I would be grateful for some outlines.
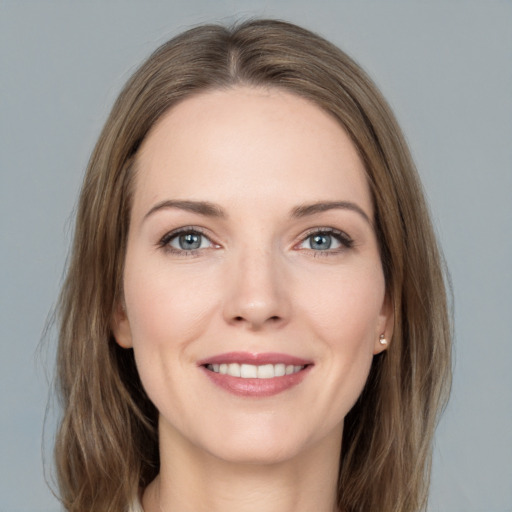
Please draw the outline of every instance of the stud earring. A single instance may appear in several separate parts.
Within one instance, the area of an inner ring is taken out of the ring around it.
[[[379,343],[384,346],[385,344],[386,346],[388,342],[387,341],[384,334],[381,334],[379,338]]]

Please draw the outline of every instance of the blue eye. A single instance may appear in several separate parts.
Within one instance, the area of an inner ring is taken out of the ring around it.
[[[334,246],[336,244],[340,245],[338,241],[334,240],[331,235],[327,234],[318,233],[308,237],[310,248],[314,250],[326,250],[331,249],[334,241]]]
[[[320,252],[325,251],[335,252],[344,247],[349,248],[353,246],[353,241],[344,233],[340,231],[331,229],[325,229],[321,230],[318,230],[308,235],[299,246],[302,249],[307,249]]]
[[[186,233],[175,237],[171,242],[170,245],[176,248],[184,250],[195,250],[200,248],[203,240],[203,236],[199,234],[195,233]]]
[[[167,248],[171,251],[177,253],[195,251],[211,247],[213,244],[204,234],[192,229],[191,229],[166,234],[161,240],[159,245]]]

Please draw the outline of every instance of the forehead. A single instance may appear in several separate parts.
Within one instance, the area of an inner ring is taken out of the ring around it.
[[[340,124],[330,115],[308,100],[283,90],[246,87],[237,87],[232,89],[211,91],[187,98],[169,110],[150,131],[137,154],[134,210],[168,198],[205,200],[235,204],[255,204],[258,197],[260,205],[274,201],[284,204],[323,200],[357,200],[371,217],[372,206],[363,164],[354,145]]]

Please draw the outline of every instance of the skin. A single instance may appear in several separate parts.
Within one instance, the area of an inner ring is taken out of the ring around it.
[[[372,202],[362,162],[347,134],[333,118],[310,102],[292,94],[274,89],[239,87],[227,90],[208,92],[188,98],[167,112],[148,134],[137,156],[135,187],[124,274],[124,304],[118,308],[112,327],[118,344],[133,349],[143,385],[159,411],[161,473],[143,494],[144,511],[329,511],[335,510],[337,473],[344,418],[361,393],[374,355],[386,348],[379,341],[379,335],[391,336],[392,318],[374,229]],[[232,351],[285,353],[312,361],[314,365],[299,385],[271,397],[238,397],[211,383],[197,364],[201,359]],[[207,201],[223,211],[224,216],[212,216],[175,207],[153,208],[165,201]],[[201,248],[186,252],[171,233],[180,227],[201,229]],[[289,215],[298,207],[319,202],[350,202],[354,208],[332,208],[298,217]],[[321,229],[332,242],[331,248],[312,246],[311,229]],[[341,242],[327,232],[328,228],[342,232]]]

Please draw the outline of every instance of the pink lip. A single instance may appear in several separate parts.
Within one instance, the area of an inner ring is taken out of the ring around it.
[[[313,365],[311,361],[284,354],[272,353],[254,354],[242,352],[232,352],[211,357],[198,362],[199,367],[210,380],[213,383],[234,395],[246,397],[268,397],[278,394],[295,386],[302,382],[309,373]],[[270,364],[280,364],[299,366],[305,366],[305,368],[296,373],[268,379],[246,378],[234,377],[229,375],[217,373],[207,369],[205,365],[214,364],[223,364],[233,363],[259,365]]]

